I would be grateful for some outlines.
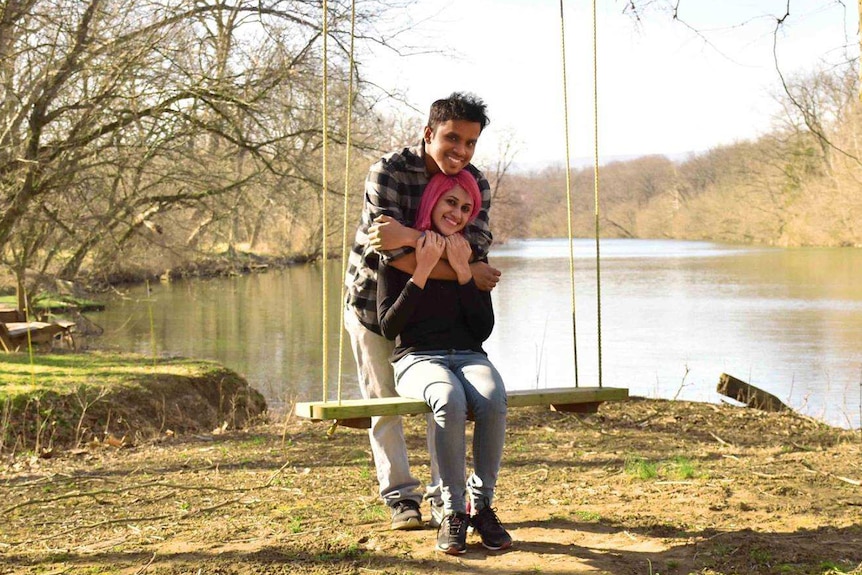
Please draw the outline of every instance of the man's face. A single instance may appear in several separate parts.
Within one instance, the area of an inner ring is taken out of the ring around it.
[[[426,126],[424,135],[426,158],[426,168],[430,176],[440,171],[449,175],[458,174],[472,159],[481,130],[480,123],[464,120],[450,120],[436,126],[434,130]]]

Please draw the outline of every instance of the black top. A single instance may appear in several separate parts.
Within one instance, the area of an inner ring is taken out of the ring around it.
[[[453,281],[427,279],[424,290],[409,280],[411,275],[387,265],[382,265],[378,274],[377,298],[378,314],[383,335],[388,339],[396,341],[396,347],[390,361],[395,362],[406,354],[419,351],[444,350],[471,350],[485,354],[481,345],[489,336],[495,324],[490,293],[479,290],[472,279],[465,286]]]

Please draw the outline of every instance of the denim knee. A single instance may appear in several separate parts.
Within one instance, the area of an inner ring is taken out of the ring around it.
[[[466,397],[462,388],[447,382],[438,382],[427,385],[425,392],[425,398],[433,413],[435,421],[440,425],[462,423],[466,421],[468,407]]]

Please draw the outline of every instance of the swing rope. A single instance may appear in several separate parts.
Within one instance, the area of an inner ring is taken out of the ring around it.
[[[322,271],[322,378],[323,400],[326,401],[328,397],[328,303],[327,288],[328,284],[327,271],[327,239],[328,235],[327,214],[327,194],[328,182],[327,178],[328,150],[328,81],[327,77],[328,71],[327,49],[328,45],[328,0],[323,0],[322,5],[323,14],[322,21],[323,46],[322,65],[322,199],[321,203],[322,233],[321,243]]]
[[[598,47],[597,2],[593,0],[592,5],[593,45],[593,87],[594,143],[594,200],[595,232],[597,300],[597,334],[598,366],[598,387],[602,387],[603,383],[602,350],[602,319],[601,296],[600,235],[600,218],[599,195],[600,186],[599,175],[599,134],[598,63]]]
[[[596,257],[597,311],[598,387],[603,387],[602,331],[601,298],[600,215],[599,194],[600,190],[599,167],[599,120],[598,97],[598,48],[597,1],[592,1],[593,79],[594,179],[594,220]],[[572,218],[572,205],[568,105],[566,59],[564,1],[560,0],[561,46],[564,119],[566,160],[565,165],[569,259],[571,294],[572,332],[575,388],[579,386],[577,339],[574,245]]]
[[[347,232],[348,214],[348,200],[349,194],[352,124],[354,65],[354,51],[356,4],[355,0],[352,1],[351,12],[350,41],[348,74],[349,78],[348,85],[348,97],[346,109],[346,130],[343,207],[342,220],[342,265],[341,302],[345,302],[346,292],[346,285],[345,280],[347,272],[348,254]],[[344,325],[344,312],[339,314],[340,319],[338,365],[337,396],[339,404],[341,403],[343,378],[344,337],[345,332]]]
[[[329,338],[328,325],[328,286],[327,257],[328,219],[327,202],[328,180],[328,1],[323,0],[323,21],[322,26],[323,44],[322,67],[323,71],[322,84],[322,120],[323,124],[322,141],[322,308],[322,396],[324,402],[328,400],[328,342]],[[355,64],[354,55],[356,2],[353,0],[351,7],[350,41],[348,73],[348,96],[346,110],[346,124],[344,186],[342,217],[342,232],[341,249],[342,263],[341,302],[347,293],[344,281],[347,272],[348,254],[347,234],[349,187],[350,156],[352,137],[352,120],[354,77],[353,73]],[[337,400],[340,405],[342,400],[344,341],[344,320],[340,313],[337,379]]]
[[[565,171],[567,214],[570,277],[573,350],[573,359],[575,387],[579,387],[577,349],[576,312],[576,301],[574,267],[574,251],[573,240],[571,183],[568,104],[566,58],[564,2],[560,0],[561,49],[562,61],[562,77],[565,149]]]

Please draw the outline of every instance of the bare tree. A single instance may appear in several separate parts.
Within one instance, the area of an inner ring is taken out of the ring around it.
[[[122,255],[155,247],[170,251],[208,237],[208,247],[260,241],[262,231],[279,224],[270,218],[309,214],[306,202],[298,201],[319,186],[321,33],[320,3],[295,0],[205,0],[170,5],[157,0],[5,0],[0,17],[0,258],[20,274],[32,268],[72,278],[86,265],[110,269]],[[332,1],[328,15],[335,48],[329,56],[335,109],[346,106],[343,87],[350,72],[346,66],[348,2]],[[376,0],[359,3],[357,39],[384,43],[390,39],[373,37],[373,19],[385,6]],[[344,142],[336,120],[329,128],[335,142]],[[354,104],[362,112],[362,91],[356,91]],[[357,128],[357,140],[373,132]]]

